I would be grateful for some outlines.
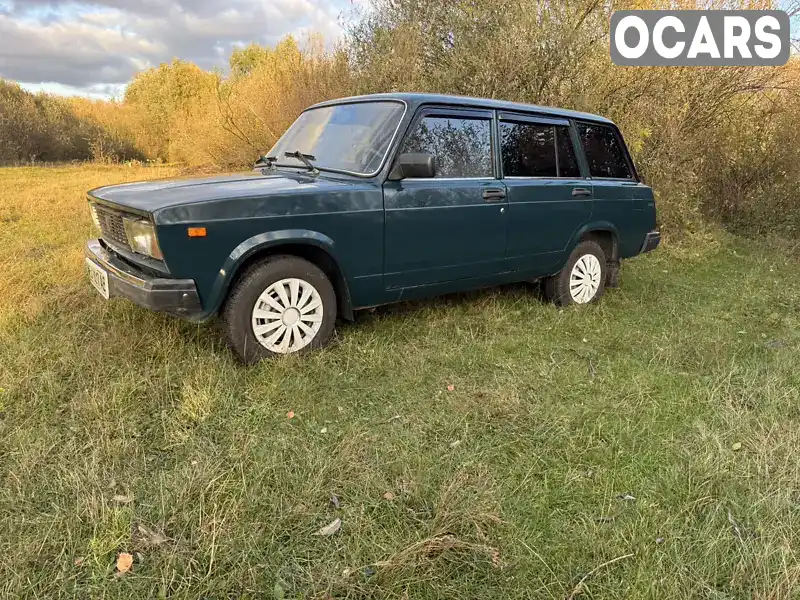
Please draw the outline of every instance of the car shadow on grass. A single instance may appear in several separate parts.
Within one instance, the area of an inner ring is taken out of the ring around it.
[[[355,311],[353,323],[344,321],[349,326],[360,326],[376,318],[398,316],[412,316],[416,313],[432,309],[442,309],[463,308],[473,305],[477,306],[489,300],[516,300],[523,297],[528,297],[545,303],[544,295],[540,284],[521,282],[508,284],[464,292],[459,292],[421,299],[401,301],[372,308],[364,309]]]
[[[492,301],[504,303],[527,299],[538,302],[546,302],[539,283],[513,283],[465,292],[460,292],[416,300],[411,300],[355,311],[353,322],[339,318],[336,325],[337,333],[330,346],[334,346],[351,332],[367,329],[380,320],[398,318],[424,318],[425,313],[468,310]],[[158,331],[163,332],[170,331],[180,336],[183,344],[183,352],[191,356],[225,355],[235,362],[235,357],[227,348],[223,324],[218,315],[201,323],[194,323],[166,315],[156,314],[131,306],[126,309],[134,312],[134,330],[151,332]]]

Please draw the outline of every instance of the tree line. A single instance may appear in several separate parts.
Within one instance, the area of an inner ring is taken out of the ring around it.
[[[604,2],[600,0],[575,0],[559,3],[542,0],[372,0],[372,6],[351,22],[341,42],[331,51],[318,36],[299,42],[288,36],[273,48],[253,45],[232,52],[228,74],[205,70],[181,59],[138,74],[119,101],[97,101],[30,94],[14,84],[0,81],[0,162],[91,160],[105,161],[152,160],[175,162],[206,171],[248,168],[257,156],[267,151],[306,106],[326,99],[372,92],[415,91],[450,93],[550,105],[601,114],[614,120],[622,129],[642,176],[656,190],[663,224],[673,230],[697,227],[708,217],[755,232],[797,233],[800,221],[800,60],[796,56],[784,67],[691,68],[687,67],[616,67],[609,57],[609,22],[612,8],[712,8],[723,2],[691,0]],[[768,0],[724,2],[725,8],[772,8]]]

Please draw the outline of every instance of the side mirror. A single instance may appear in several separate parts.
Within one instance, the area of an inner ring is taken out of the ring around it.
[[[425,153],[405,153],[398,156],[392,169],[389,175],[389,180],[401,180],[407,178],[431,178],[435,177],[436,171],[436,161],[433,155]]]

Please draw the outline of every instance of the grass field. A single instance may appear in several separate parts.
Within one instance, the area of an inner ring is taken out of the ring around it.
[[[485,599],[800,598],[800,367],[800,263],[790,250],[715,233],[629,261],[623,267],[622,286],[586,310],[557,310],[522,285],[380,309],[339,327],[335,345],[303,359],[289,358],[243,369],[224,347],[215,322],[197,326],[139,309],[122,301],[103,302],[84,279],[81,247],[92,232],[83,192],[99,184],[173,174],[168,168],[72,167],[0,169],[0,476],[0,598],[410,598]],[[132,571],[114,575],[118,552],[134,555]],[[342,529],[328,537],[313,534],[338,517]]]

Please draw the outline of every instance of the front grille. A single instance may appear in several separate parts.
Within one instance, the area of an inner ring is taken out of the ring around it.
[[[123,213],[118,212],[96,203],[92,203],[92,207],[99,223],[103,239],[112,243],[122,246],[124,249],[131,250],[125,231],[123,221]]]

